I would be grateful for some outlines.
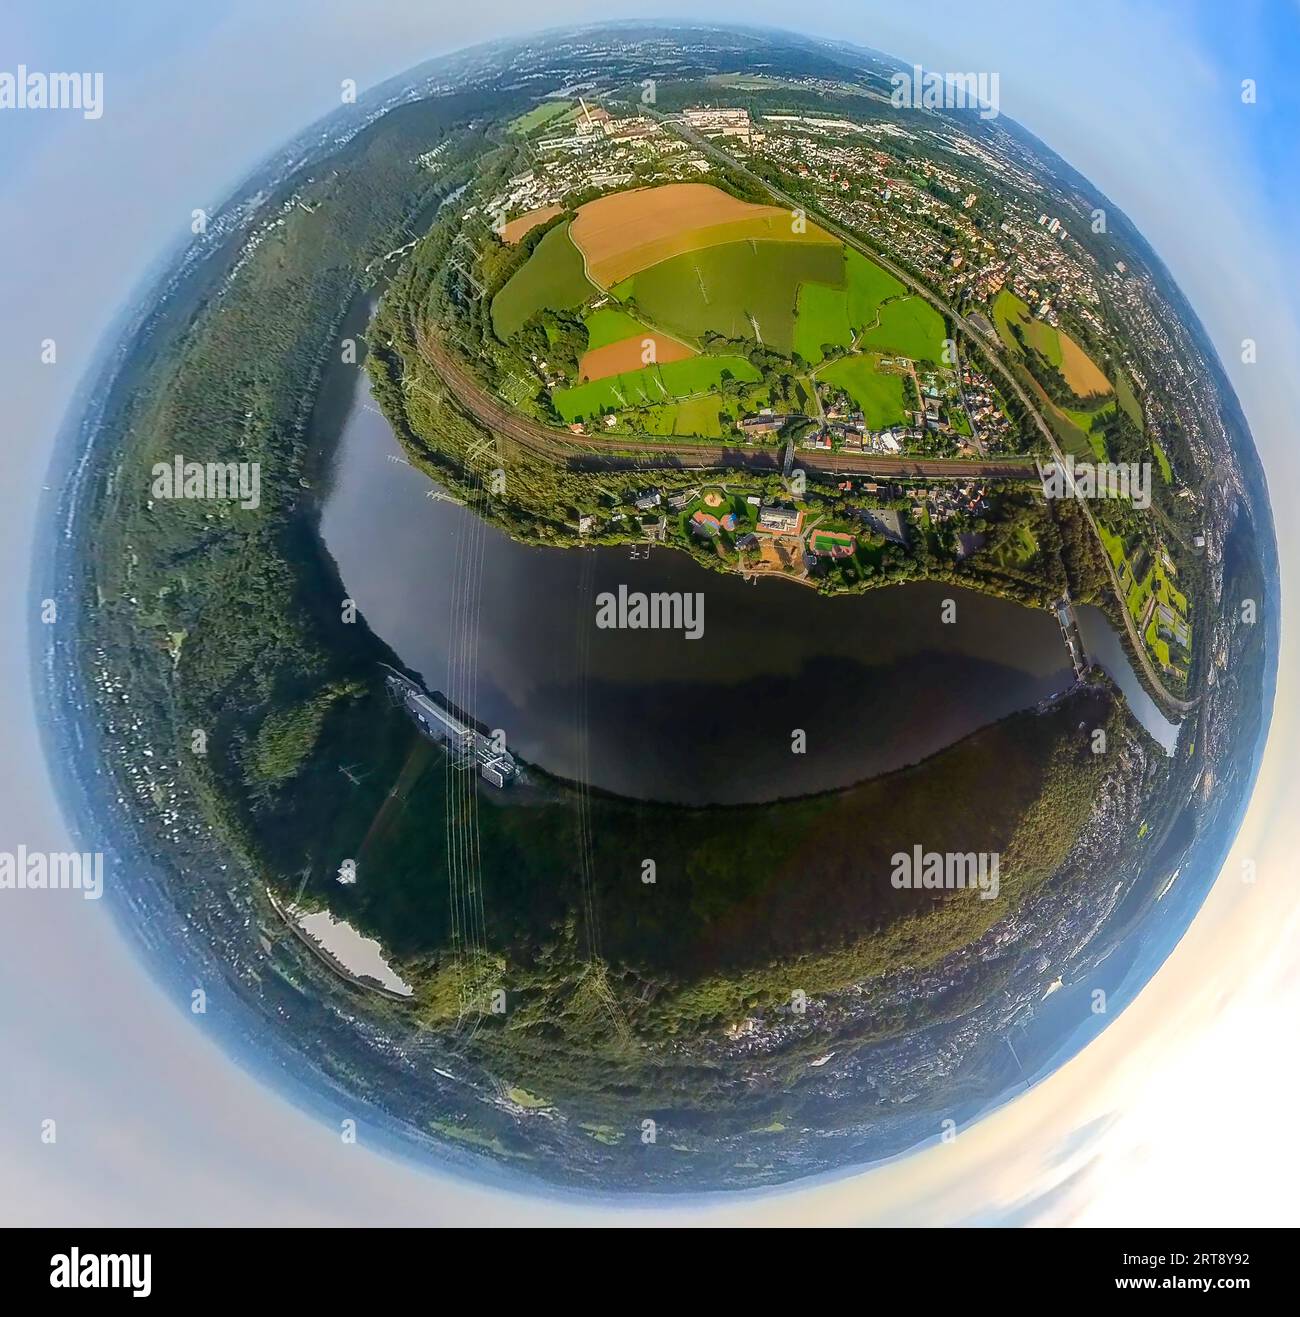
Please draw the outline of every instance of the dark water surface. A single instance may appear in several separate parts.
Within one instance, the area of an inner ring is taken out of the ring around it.
[[[703,569],[682,553],[660,548],[634,560],[628,547],[567,551],[520,545],[454,503],[429,499],[430,481],[402,461],[396,439],[366,390],[364,373],[351,367],[326,383],[314,424],[337,435],[320,528],[347,590],[370,625],[432,689],[447,691],[488,727],[504,729],[512,751],[554,773],[641,798],[689,802],[754,802],[837,787],[919,760],[982,726],[1064,689],[1072,676],[1061,632],[1053,615],[941,583],[921,582],[832,599],[782,579],[751,583]],[[595,625],[596,595],[630,590],[702,593],[704,634],[693,641],[680,631],[600,629]],[[945,598],[957,601],[956,623],[941,620]],[[1141,693],[1116,642],[1113,649],[1136,692]],[[588,731],[584,756],[580,711],[585,698]],[[806,751],[793,751],[796,730],[804,732]]]

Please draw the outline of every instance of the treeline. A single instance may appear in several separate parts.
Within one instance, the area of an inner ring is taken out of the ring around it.
[[[281,222],[265,229],[231,280],[200,309],[183,338],[161,358],[119,412],[119,468],[95,508],[93,633],[153,745],[170,758],[220,834],[270,879],[279,871],[264,849],[265,825],[314,769],[316,743],[336,719],[375,720],[375,659],[391,657],[360,620],[345,621],[341,584],[316,535],[309,483],[311,444],[306,428],[322,369],[343,315],[376,259],[408,241],[421,216],[458,185],[479,138],[463,124],[478,111],[482,98],[467,96],[418,103],[390,112],[297,186],[298,204],[283,213],[270,203],[267,216]],[[211,499],[154,498],[151,468],[180,454],[186,461],[247,463],[259,471],[260,498],[255,508]],[[418,156],[444,142],[437,173],[419,164]],[[327,805],[329,780],[312,807]]]

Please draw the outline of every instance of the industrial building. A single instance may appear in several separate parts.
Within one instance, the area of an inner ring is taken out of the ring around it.
[[[503,788],[517,777],[518,765],[507,751],[496,749],[490,739],[437,703],[415,683],[391,668],[386,668],[385,684],[393,703],[400,705],[430,739],[449,748],[456,762],[463,767],[477,766],[480,776],[495,787]]]

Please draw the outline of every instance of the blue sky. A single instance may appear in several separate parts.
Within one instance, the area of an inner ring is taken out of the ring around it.
[[[413,0],[237,0],[193,7],[152,0],[9,0],[0,16],[0,66],[105,71],[104,119],[0,112],[0,381],[8,439],[0,448],[0,605],[11,619],[25,617],[29,548],[52,435],[108,324],[158,256],[183,240],[191,208],[214,205],[257,160],[335,105],[341,77],[368,86],[443,50],[595,14],[590,0],[557,0],[545,9],[508,0],[456,7]],[[1276,496],[1300,487],[1293,418],[1299,414],[1300,306],[1294,251],[1300,119],[1300,12],[1294,4],[969,2],[823,3],[795,9],[772,0],[710,0],[676,9],[690,17],[770,23],[860,43],[933,68],[999,70],[1003,111],[1035,132],[1129,212],[1200,312],[1241,396]],[[976,1212],[1092,1222],[1296,1211],[1270,1187],[1300,1175],[1300,1151],[1237,1115],[1300,1086],[1295,1065],[1270,1044],[1292,1033],[1300,1001],[1297,898],[1292,877],[1299,801],[1290,762],[1300,719],[1286,625],[1274,735],[1255,802],[1229,867],[1253,857],[1261,879],[1249,892],[1224,876],[1186,940],[1138,1003],[1061,1073],[971,1132],[945,1160],[928,1155],[854,1181],[742,1203],[700,1205],[706,1220],[963,1220]],[[97,904],[28,899],[0,916],[0,1161],[11,1189],[0,1209],[3,1220],[501,1220],[533,1215],[530,1203],[421,1174],[358,1146],[345,1158],[309,1119],[235,1068],[135,962]],[[60,848],[62,825],[42,772],[27,688],[23,625],[0,632],[0,696],[10,764],[0,800],[0,847]],[[1290,516],[1278,516],[1288,618],[1300,545]],[[66,1136],[51,1150],[34,1137],[40,1118],[59,1113]],[[1259,365],[1242,367],[1236,345],[1247,335],[1260,343]],[[59,340],[58,366],[35,365],[40,338]],[[647,16],[636,4],[602,0],[600,15]],[[1258,81],[1258,105],[1241,105],[1240,81]],[[583,1219],[577,1207],[546,1210],[548,1219]]]
[[[1296,156],[1296,128],[1300,121],[1300,83],[1294,75],[1296,58],[1300,48],[1300,6],[1281,0],[1257,2],[1237,5],[1205,4],[1185,7],[1205,49],[1217,52],[1218,63],[1225,73],[1240,71],[1240,77],[1255,77],[1262,87],[1257,106],[1240,108],[1242,117],[1253,116],[1246,138],[1261,179],[1260,195],[1266,199],[1279,225],[1284,222],[1286,209],[1300,200],[1300,173],[1294,168]]]

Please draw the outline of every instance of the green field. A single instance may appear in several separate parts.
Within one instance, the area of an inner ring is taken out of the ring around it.
[[[823,359],[823,346],[831,344],[847,348],[852,342],[853,333],[848,314],[848,297],[845,289],[809,282],[799,288],[794,338],[794,351],[806,361],[814,365]]]
[[[1063,447],[1078,458],[1103,462],[1109,460],[1103,434],[1093,431],[1094,421],[1110,411],[1110,404],[1093,410],[1059,408],[1049,402],[1044,402],[1045,411],[1057,414],[1073,430],[1057,428],[1058,437],[1062,440]]]
[[[573,102],[566,100],[546,101],[509,123],[509,131],[521,134],[528,134],[563,116],[572,108]]]
[[[584,321],[588,334],[588,350],[594,350],[633,337],[641,337],[650,332],[648,327],[616,306],[606,305],[588,313]]]
[[[1142,410],[1133,391],[1132,386],[1126,374],[1122,371],[1118,371],[1114,380],[1114,386],[1117,399],[1121,408],[1127,413],[1139,430],[1144,428],[1144,419]]]
[[[534,313],[548,307],[556,310],[577,308],[597,292],[586,276],[581,255],[569,237],[567,224],[561,224],[547,232],[522,268],[517,271],[493,299],[491,310],[493,328],[498,337],[504,341],[517,332]]]
[[[682,436],[720,437],[722,433],[722,424],[719,418],[720,401],[716,396],[706,395],[676,403],[674,410],[672,434]]]
[[[744,358],[728,356],[700,356],[681,361],[654,366],[591,382],[571,388],[554,390],[553,399],[556,407],[566,423],[645,406],[675,402],[718,389],[725,371],[738,380],[759,382],[759,372]],[[699,400],[711,409],[717,434],[717,414],[723,400],[710,396]],[[667,433],[680,432],[675,427]],[[678,405],[676,415],[682,414]]]
[[[1032,318],[1025,302],[1005,287],[998,294],[993,304],[993,318],[1000,338],[1010,351],[1019,355],[1022,351],[1011,329],[1012,324],[1019,326],[1027,343],[1059,370],[1063,360],[1060,334],[1052,326]],[[1103,436],[1093,432],[1093,421],[1114,404],[1107,400],[1099,407],[1088,410],[1064,408],[1054,403],[1038,388],[1044,414],[1063,450],[1081,460],[1107,461],[1108,457]],[[1119,403],[1128,412],[1130,403],[1136,411],[1137,423],[1141,426],[1141,412],[1128,388],[1115,394]]]
[[[1126,557],[1124,543],[1121,537],[1115,534],[1099,522],[1098,531],[1104,545],[1114,565],[1119,569],[1126,564]]]
[[[946,330],[944,318],[920,297],[908,296],[885,304],[880,309],[878,326],[863,332],[860,342],[862,347],[936,363],[941,363]]]
[[[1064,452],[1081,461],[1106,461],[1108,457],[1103,436],[1100,432],[1093,434],[1092,427],[1095,419],[1108,410],[1108,405],[1092,410],[1065,409],[1058,406],[1040,392],[1040,404],[1043,415]]]
[[[907,421],[910,381],[903,375],[882,373],[875,369],[877,357],[856,355],[835,360],[818,372],[818,378],[848,393],[863,413],[868,429],[882,429]]]
[[[1110,401],[1112,393],[1139,430],[1143,428],[1142,412],[1127,381],[1117,388],[1102,369],[1069,334],[1033,317],[1024,301],[1004,287],[993,302],[993,316],[999,336],[1011,352],[1023,355],[1017,331],[1026,345],[1056,370],[1064,387],[1081,400]],[[1048,393],[1039,380],[1040,392]]]
[[[747,400],[727,399],[713,392],[677,401],[668,401],[638,410],[630,416],[624,416],[625,428],[653,435],[689,438],[718,438],[730,432],[730,422],[771,403],[765,389],[758,387],[748,391]],[[722,412],[728,417],[725,423],[721,418]]]
[[[1063,360],[1059,334],[1052,326],[1033,318],[1026,303],[1007,288],[1003,288],[997,295],[992,307],[995,326],[1005,345],[1012,351],[1019,351],[1019,345],[1009,326],[1016,324],[1021,328],[1027,342],[1059,370]]]
[[[1173,477],[1172,468],[1166,453],[1158,442],[1152,439],[1151,445],[1165,483],[1172,483]]]
[[[903,296],[906,290],[898,280],[855,250],[846,249],[843,286],[806,282],[799,291],[794,348],[804,360],[814,365],[823,359],[822,345],[831,344],[846,347],[851,345],[854,333],[875,323],[882,304],[887,298]]]
[[[891,274],[853,249],[846,249],[846,274],[849,320],[855,331],[874,323],[879,305],[889,299],[906,295],[906,287]]]
[[[845,279],[843,250],[838,244],[760,240],[727,243],[670,258],[632,276],[612,290],[622,300],[632,299],[652,322],[670,332],[696,340],[711,332],[735,339],[756,338],[754,324],[764,343],[785,355],[793,352],[798,287],[806,281],[841,287]]]
[[[718,438],[731,433],[731,425],[741,417],[771,404],[770,393],[760,384],[755,384],[745,391],[740,399],[727,398],[716,392],[710,392],[690,398],[664,402],[623,418],[627,428],[655,435],[703,438]]]

